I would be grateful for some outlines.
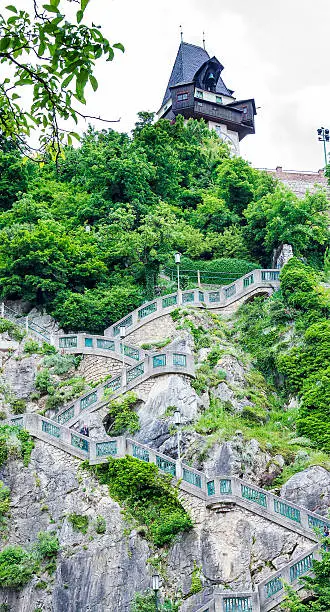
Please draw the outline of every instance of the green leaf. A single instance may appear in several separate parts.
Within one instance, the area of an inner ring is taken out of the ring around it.
[[[13,5],[9,5],[5,7],[7,8],[6,9],[17,14],[18,12],[15,6]]]
[[[0,40],[0,51],[4,51],[9,47],[11,40],[9,37],[5,37]]]
[[[98,88],[98,83],[96,78],[92,75],[90,75],[89,78],[91,84],[94,91],[96,91]]]
[[[50,5],[52,4],[48,5],[50,4],[45,4],[44,6],[43,4],[43,8],[49,12],[53,12],[58,13],[59,11],[57,7],[55,6]]]
[[[80,141],[81,139],[80,135],[78,133],[74,132],[70,132],[70,135],[76,139],[76,140]]]
[[[55,7],[59,7],[58,6],[60,2],[60,0],[50,0],[50,4]]]
[[[82,10],[79,10],[76,15],[77,19],[77,23],[79,24],[82,20],[83,18],[83,14],[84,14]]]
[[[121,44],[123,43],[115,43],[113,46],[113,47],[118,49],[122,51],[123,52],[125,52],[125,49],[123,45]]]
[[[20,98],[22,96],[20,96],[16,93],[15,92],[12,94],[12,98],[13,100],[16,99]]]
[[[84,11],[85,11],[86,8],[89,2],[89,0],[81,0],[81,10]]]

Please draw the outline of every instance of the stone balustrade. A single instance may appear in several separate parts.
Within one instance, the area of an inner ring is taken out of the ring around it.
[[[125,368],[119,376],[115,376],[90,391],[59,411],[56,415],[56,421],[61,424],[73,425],[78,420],[87,412],[92,412],[104,406],[110,399],[114,399],[126,392],[131,390],[137,385],[151,377],[167,374],[181,374],[193,377],[195,376],[195,368],[193,355],[166,350],[161,353],[153,355],[146,355],[143,361],[138,362],[136,365]]]
[[[155,464],[163,472],[169,474],[179,482],[180,489],[204,500],[207,507],[211,508],[218,503],[234,503],[282,526],[302,534],[316,543],[319,539],[315,531],[317,527],[321,532],[326,524],[330,528],[330,520],[287,501],[241,479],[225,475],[217,475],[209,478],[202,472],[136,441],[123,436],[93,440],[71,429],[38,414],[24,414],[8,419],[9,424],[24,428],[32,435],[80,459],[87,459],[93,465],[105,462],[111,457],[119,458],[129,455],[146,462]],[[215,591],[213,598],[206,604],[195,609],[198,612],[267,612],[279,604],[285,598],[284,582],[290,585],[296,590],[300,589],[299,577],[311,573],[313,560],[320,558],[320,545],[316,544],[308,551],[295,558],[268,578],[259,583],[255,592],[245,593],[225,592]]]
[[[237,301],[241,300],[244,296],[248,297],[252,293],[259,289],[267,289],[271,291],[279,288],[279,277],[280,271],[276,269],[256,269],[228,285],[213,291],[205,291],[199,288],[185,291],[180,291],[166,296],[160,297],[143,305],[116,323],[105,330],[104,336],[108,338],[115,338],[119,336],[120,331],[120,327],[125,327],[128,334],[147,322],[169,313],[179,306],[191,306],[210,309],[222,309]]]
[[[119,338],[110,339],[100,335],[95,335],[84,333],[73,333],[71,334],[58,334],[54,339],[54,344],[58,350],[71,354],[81,354],[116,358],[122,361],[123,357],[123,348],[124,350],[124,360],[127,365],[131,365],[145,358],[146,352],[131,345],[126,343],[122,343]]]

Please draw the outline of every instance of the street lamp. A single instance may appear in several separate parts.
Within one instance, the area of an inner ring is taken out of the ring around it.
[[[158,612],[158,593],[160,584],[160,579],[159,575],[155,573],[152,577],[152,588],[155,594],[155,608],[156,612]]]
[[[329,142],[330,138],[330,134],[329,129],[322,127],[317,129],[318,139],[319,141],[323,142],[324,152],[325,163],[325,167],[326,167],[328,163],[327,156],[326,142]]]
[[[177,265],[177,287],[178,293],[180,290],[180,265],[181,255],[178,251],[175,255],[175,262]]]
[[[174,420],[175,424],[177,427],[177,440],[178,454],[178,458],[179,462],[181,459],[180,446],[181,430],[180,432],[181,418],[181,414],[179,410],[176,410],[174,414]]]
[[[126,330],[125,326],[120,326],[119,331],[120,338],[121,342],[122,360],[122,385],[124,386],[126,385],[125,374],[125,361],[124,344],[124,340],[126,336]]]

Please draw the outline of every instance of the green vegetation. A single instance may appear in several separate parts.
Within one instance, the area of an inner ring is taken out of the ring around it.
[[[6,516],[9,510],[10,502],[10,492],[9,488],[4,485],[3,481],[0,480],[0,533],[4,530],[7,521]]]
[[[107,420],[107,433],[113,436],[119,436],[126,432],[133,435],[135,433],[139,430],[139,419],[137,413],[135,412],[135,408],[138,398],[136,394],[130,392],[123,395],[120,399],[111,401],[108,405],[109,410]]]
[[[31,453],[34,447],[34,443],[27,431],[14,426],[4,425],[0,425],[0,466],[10,457],[21,458],[25,467],[29,464]]]
[[[57,538],[53,533],[45,532],[40,532],[36,541],[28,551],[20,546],[6,546],[0,553],[0,587],[15,588],[20,588],[29,582],[33,575],[37,573],[42,569],[52,573],[56,567],[56,557],[59,550],[59,543]]]
[[[97,516],[94,527],[97,534],[102,534],[106,533],[106,521],[104,517],[102,516]]]
[[[269,265],[272,249],[284,241],[292,242],[296,256],[309,258],[316,267],[322,268],[329,235],[326,196],[320,192],[299,199],[266,174],[252,168],[242,159],[229,157],[227,147],[201,122],[179,118],[174,125],[163,119],[152,126],[150,117],[143,113],[132,138],[111,130],[99,132],[89,129],[78,148],[66,147],[65,158],[58,160],[57,168],[51,161],[43,167],[23,168],[18,150],[2,144],[4,158],[3,181],[11,175],[13,166],[22,187],[17,189],[18,196],[8,195],[8,202],[0,208],[0,284],[2,298],[21,298],[43,307],[67,330],[84,330],[99,332],[154,295],[160,268],[173,267],[173,251],[182,252],[182,268],[200,269],[204,274],[223,273],[222,283],[261,265]],[[162,290],[167,293],[171,283],[161,278]]]
[[[10,338],[14,340],[19,342],[24,338],[25,334],[25,332],[20,327],[9,320],[1,317],[0,322],[0,334],[5,333],[7,332]]]
[[[60,355],[59,353],[48,355],[43,359],[42,366],[43,368],[36,374],[35,385],[39,393],[36,399],[41,396],[48,395],[46,402],[46,409],[57,409],[64,404],[82,395],[88,388],[85,381],[82,377],[76,377],[66,378],[66,375],[74,372],[80,362],[80,358],[69,355]],[[59,376],[64,376],[64,380],[59,380]]]
[[[108,485],[111,497],[121,503],[125,510],[128,518],[132,519],[144,528],[147,538],[158,547],[170,544],[179,533],[192,528],[192,523],[190,518],[179,502],[177,490],[171,484],[171,475],[160,474],[156,465],[145,463],[127,455],[124,459],[116,459],[110,458],[108,465],[102,465],[92,468],[101,483]]]
[[[163,340],[158,342],[148,343],[141,344],[141,348],[144,350],[151,350],[164,348],[166,346],[171,343],[171,338],[167,338]]]
[[[195,594],[203,590],[202,582],[200,577],[201,573],[201,568],[197,565],[195,561],[194,562],[194,568],[192,574],[191,582],[190,595],[191,595]]]
[[[313,569],[314,577],[304,577],[300,579],[302,584],[307,590],[311,592],[312,596],[311,600],[305,603],[303,603],[297,594],[289,587],[285,588],[287,589],[288,597],[282,605],[283,609],[289,612],[328,612],[330,608],[330,551],[321,551],[322,557],[321,561],[313,560]]]
[[[79,531],[84,534],[86,534],[88,529],[89,521],[89,520],[88,516],[74,513],[68,515],[68,519],[71,524],[72,524],[74,531]]]
[[[132,604],[131,612],[156,612],[155,596],[153,591],[149,590],[143,594],[137,593]],[[158,603],[158,608],[157,608],[159,612],[179,612],[180,606],[180,602],[174,602],[168,599],[165,599],[164,603]]]

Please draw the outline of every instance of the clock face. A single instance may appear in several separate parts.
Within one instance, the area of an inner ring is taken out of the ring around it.
[[[229,146],[230,150],[232,156],[239,156],[239,151],[238,147],[233,138],[226,133],[222,131],[221,127],[217,125],[216,130],[216,131],[219,137],[222,140]]]

